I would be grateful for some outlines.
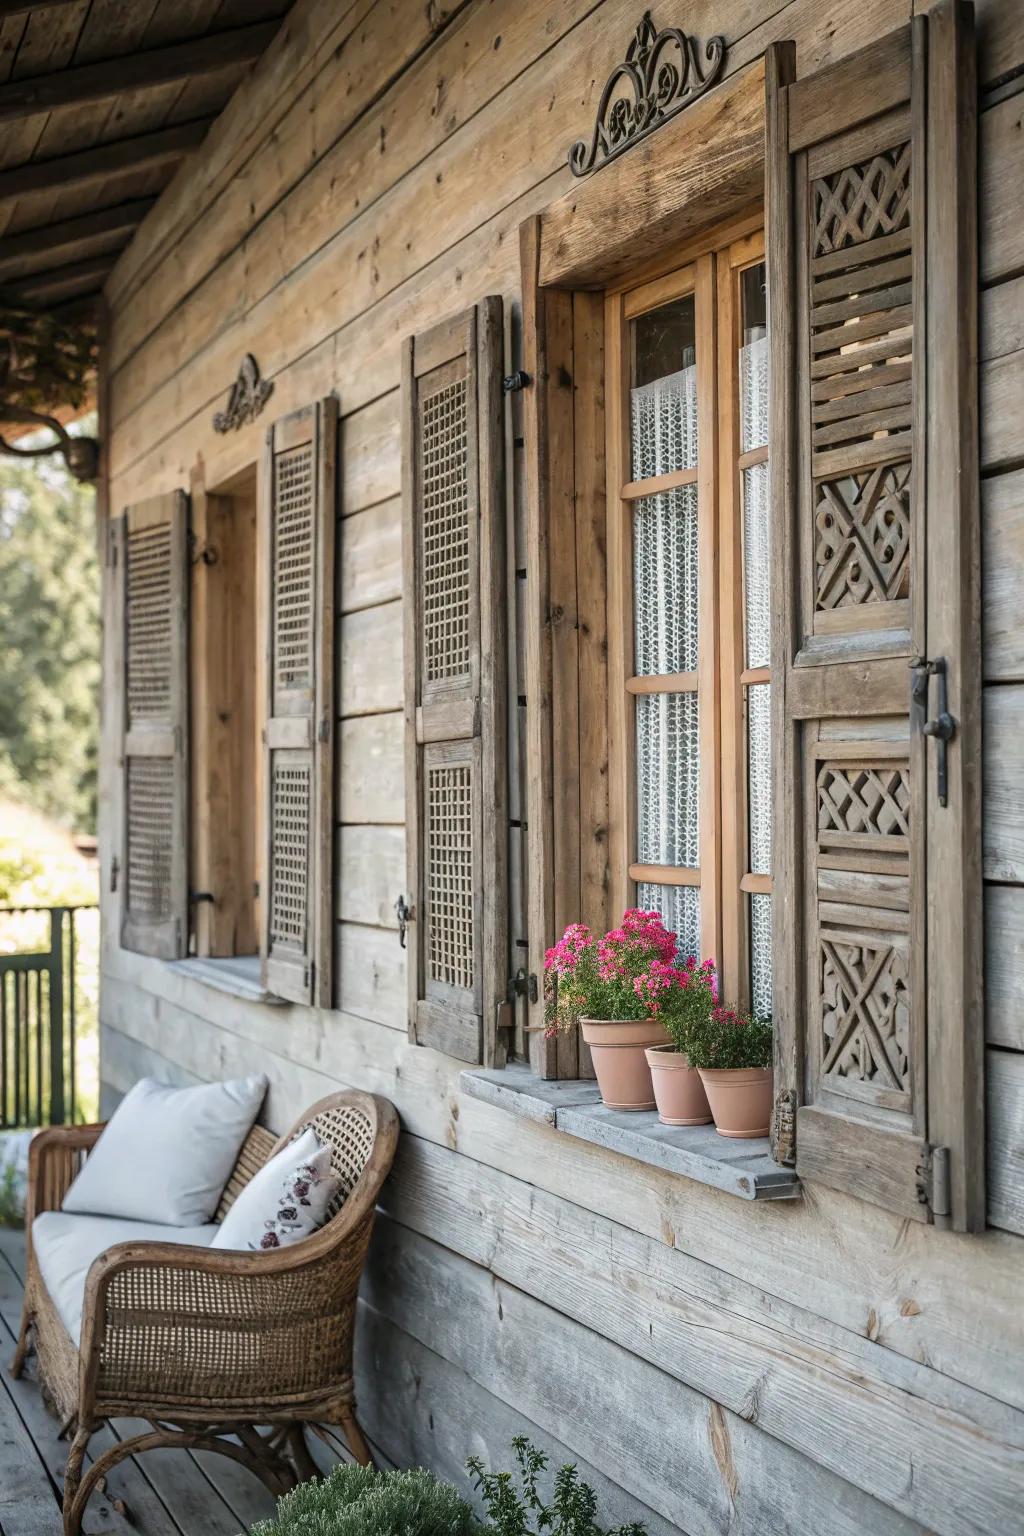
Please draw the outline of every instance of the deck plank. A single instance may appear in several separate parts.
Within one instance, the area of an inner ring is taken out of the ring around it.
[[[54,1488],[47,1470],[20,1416],[5,1382],[0,1387],[0,1531],[5,1536],[54,1536],[56,1509]]]

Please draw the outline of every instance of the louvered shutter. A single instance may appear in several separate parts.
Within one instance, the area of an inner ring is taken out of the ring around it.
[[[984,1222],[981,1102],[980,675],[977,479],[974,69],[969,7],[950,5],[804,81],[768,87],[769,283],[773,345],[773,530],[775,573],[775,1002],[778,1153],[795,1157],[797,1172],[918,1219],[970,1229]],[[947,746],[925,729],[942,711],[942,678],[919,663],[943,664],[953,736]],[[948,770],[945,797],[938,779],[943,756]]]
[[[119,629],[123,647],[122,730],[123,802],[121,943],[124,948],[168,959],[185,955],[188,943],[188,709],[187,686],[188,587],[187,576],[188,499],[178,490],[129,507],[112,528]]]
[[[504,635],[504,507],[501,366],[503,334],[501,300],[489,297],[473,310],[406,343],[403,356],[403,563],[405,603],[407,858],[412,910],[409,976],[410,1038],[470,1063],[494,1062],[497,1049],[497,1011],[506,991],[507,863],[506,665]]]
[[[331,1007],[334,689],[334,559],[337,506],[337,400],[328,398],[278,420],[267,434],[260,489],[266,667],[266,723],[264,733],[264,783],[266,814],[265,890],[261,892],[261,952],[263,985],[270,993],[297,1002]]]

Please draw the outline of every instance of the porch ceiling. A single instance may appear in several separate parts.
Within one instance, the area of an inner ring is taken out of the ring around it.
[[[112,0],[0,0],[0,304],[57,313],[88,324],[107,274],[183,158],[197,148],[211,123],[273,37],[293,0]]]

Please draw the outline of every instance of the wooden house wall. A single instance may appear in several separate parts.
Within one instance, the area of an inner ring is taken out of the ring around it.
[[[1024,98],[1012,73],[1024,67],[1024,32],[1017,0],[980,3],[982,497],[985,533],[985,832],[990,1231],[974,1238],[936,1232],[817,1186],[800,1203],[752,1205],[459,1096],[457,1063],[406,1043],[404,975],[391,904],[404,885],[398,381],[400,340],[492,292],[518,305],[518,223],[568,188],[567,145],[590,126],[597,94],[639,16],[634,0],[298,0],[284,32],[144,225],[110,280],[110,506],[188,483],[198,465],[213,486],[256,460],[268,419],[336,389],[341,403],[337,1012],[248,1004],[117,946],[116,896],[104,895],[102,1077],[107,1108],[142,1073],[182,1083],[265,1069],[273,1127],[339,1083],[383,1092],[400,1108],[405,1132],[367,1275],[360,1348],[361,1413],[376,1446],[395,1462],[421,1461],[455,1478],[472,1451],[503,1461],[517,1430],[590,1469],[610,1516],[639,1515],[653,1532],[948,1533],[1010,1529],[1024,1443],[1024,725],[1024,438]],[[724,32],[735,71],[778,38],[795,37],[801,75],[909,20],[912,0],[696,0],[682,21],[698,37]],[[275,387],[264,418],[222,438],[210,421],[248,350]],[[106,875],[120,817],[116,747],[105,738],[100,815]],[[115,708],[109,667],[104,708]],[[665,0],[654,20],[676,20]]]

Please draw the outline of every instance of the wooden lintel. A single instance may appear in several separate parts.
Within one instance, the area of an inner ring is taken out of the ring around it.
[[[198,77],[257,58],[265,49],[280,26],[277,20],[249,25],[130,55],[14,80],[0,86],[0,121],[7,121],[117,96],[126,91],[136,92]]]
[[[0,275],[14,266],[31,265],[32,258],[40,258],[46,263],[99,239],[133,231],[155,204],[154,196],[133,200],[75,217],[39,226],[0,239]]]
[[[213,119],[208,117],[46,160],[26,163],[0,173],[0,205],[34,193],[94,183],[123,172],[143,170],[177,161],[200,143]]]

